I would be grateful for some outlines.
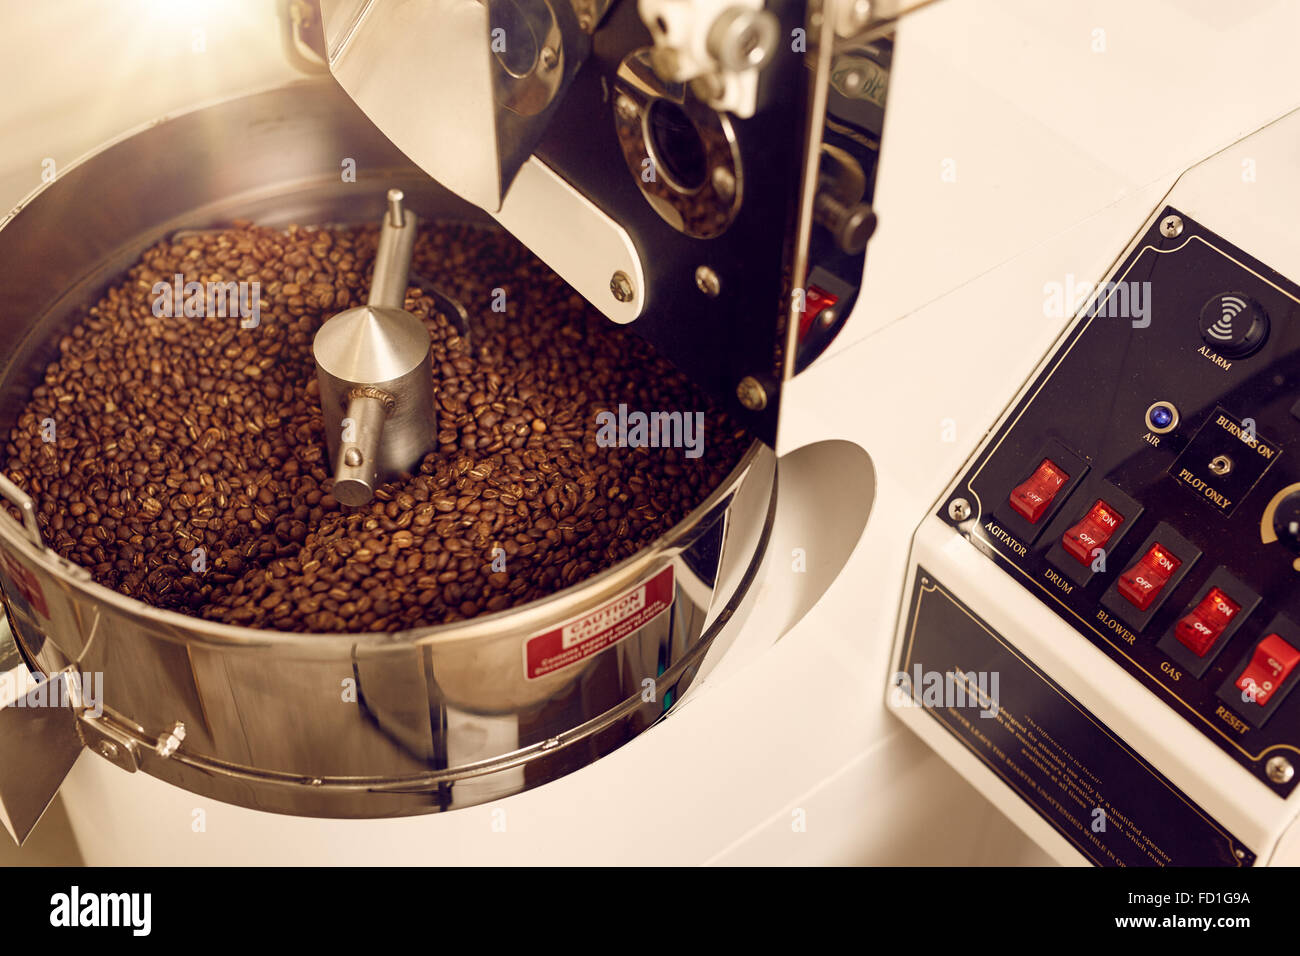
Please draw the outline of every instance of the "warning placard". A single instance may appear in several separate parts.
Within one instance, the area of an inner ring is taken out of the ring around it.
[[[531,637],[524,642],[525,677],[530,680],[542,677],[583,660],[621,641],[650,623],[671,607],[674,594],[674,569],[669,565],[644,582],[603,606],[570,621],[559,627]]]

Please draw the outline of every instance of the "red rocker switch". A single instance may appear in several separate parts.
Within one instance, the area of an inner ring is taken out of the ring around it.
[[[1178,622],[1175,631],[1177,639],[1197,656],[1202,658],[1219,638],[1242,608],[1218,588],[1212,588],[1192,612]]]
[[[1084,519],[1067,531],[1062,540],[1065,551],[1074,557],[1082,564],[1089,565],[1093,559],[1093,552],[1098,548],[1104,549],[1116,530],[1123,522],[1124,518],[1103,500],[1098,499]]]
[[[1271,634],[1259,643],[1249,664],[1236,682],[1237,688],[1242,691],[1244,700],[1252,700],[1261,706],[1266,705],[1271,697],[1285,681],[1300,660],[1300,652],[1289,645],[1278,634]]]
[[[1120,576],[1117,586],[1119,592],[1140,611],[1148,610],[1165,585],[1183,562],[1157,541],[1138,563]]]
[[[1050,506],[1058,491],[1069,480],[1069,475],[1049,459],[1044,459],[1032,475],[1011,493],[1009,503],[1015,511],[1031,523],[1036,524]]]

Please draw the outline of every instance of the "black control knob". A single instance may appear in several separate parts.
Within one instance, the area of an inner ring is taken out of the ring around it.
[[[1224,292],[1211,297],[1205,304],[1200,312],[1199,327],[1202,339],[1219,354],[1227,358],[1244,358],[1258,351],[1267,340],[1270,328],[1269,318],[1260,305],[1241,292]]]
[[[1300,491],[1294,491],[1283,498],[1278,504],[1273,517],[1273,527],[1279,541],[1295,553],[1300,554]]]

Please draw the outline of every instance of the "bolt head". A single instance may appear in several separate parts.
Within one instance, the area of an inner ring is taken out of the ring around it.
[[[710,266],[702,265],[695,270],[695,280],[698,289],[708,297],[715,298],[720,292],[720,280],[716,272]]]
[[[1294,767],[1287,758],[1280,756],[1274,756],[1266,763],[1266,772],[1270,780],[1277,784],[1284,784],[1290,782],[1294,775]]]
[[[363,462],[363,456],[359,449],[352,447],[346,450],[343,457],[344,463],[350,467],[359,467]]]
[[[629,122],[636,120],[639,115],[639,108],[634,99],[626,94],[620,94],[616,100],[615,107],[617,115],[622,119]]]
[[[1184,226],[1183,220],[1178,215],[1169,215],[1162,220],[1159,227],[1162,235],[1167,238],[1175,238],[1182,234]]]
[[[119,750],[116,744],[107,740],[101,740],[97,748],[99,753],[106,758],[113,760],[117,758],[119,754]]]
[[[948,511],[949,517],[955,521],[964,521],[970,518],[972,511],[970,503],[961,497],[952,501],[949,506]]]
[[[544,47],[540,54],[539,60],[543,71],[549,71],[555,68],[559,59],[556,50],[552,47]]]
[[[729,202],[734,198],[736,185],[734,176],[728,168],[721,166],[714,168],[711,175],[711,181],[715,191],[724,202]]]
[[[616,300],[624,303],[632,301],[635,292],[630,278],[621,270],[614,273],[610,282],[610,290]]]
[[[766,407],[767,397],[765,390],[758,380],[751,376],[745,376],[737,386],[737,397],[743,407],[751,411],[759,411]]]

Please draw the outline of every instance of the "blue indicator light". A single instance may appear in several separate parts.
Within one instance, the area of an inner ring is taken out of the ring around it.
[[[1150,413],[1150,421],[1156,428],[1166,428],[1170,426],[1174,419],[1174,415],[1171,409],[1163,404],[1152,409]]]

